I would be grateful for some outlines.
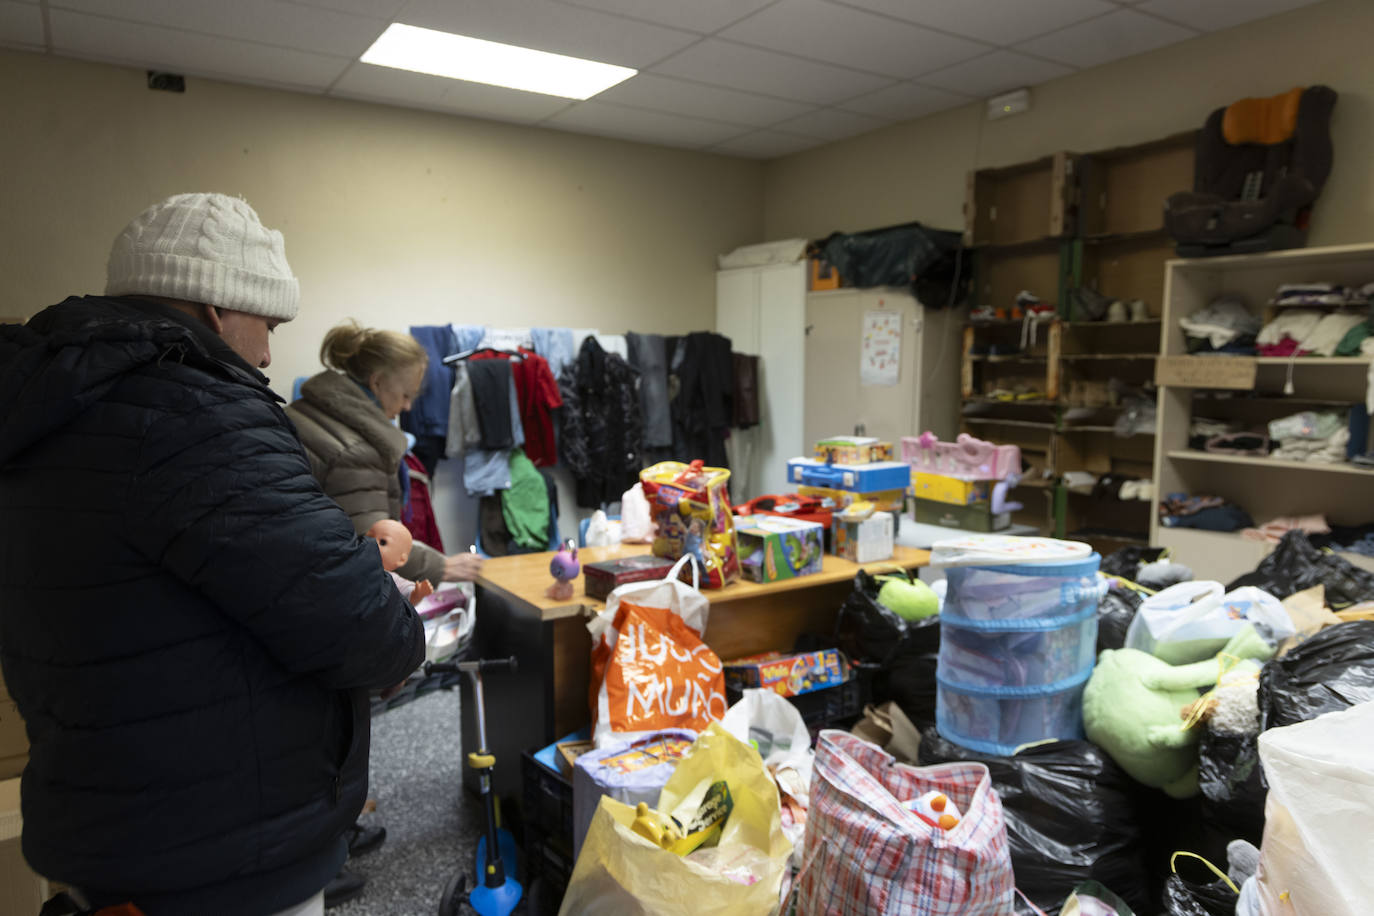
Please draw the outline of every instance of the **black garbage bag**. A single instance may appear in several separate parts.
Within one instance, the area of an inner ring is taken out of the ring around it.
[[[1233,839],[1245,839],[1257,846],[1261,843],[1264,824],[1264,807],[1267,791],[1259,761],[1257,735],[1241,735],[1218,732],[1208,728],[1203,733],[1199,747],[1199,775],[1202,815],[1205,823],[1228,842]]]
[[[1281,657],[1270,661],[1262,668],[1258,696],[1262,729],[1284,726],[1312,719],[1327,712],[1338,711],[1374,699],[1374,621],[1352,621],[1325,628]]]
[[[916,621],[906,621],[877,601],[880,584],[867,572],[859,570],[855,577],[853,590],[841,607],[836,626],[835,645],[858,665],[860,676],[868,681],[866,701],[876,704],[894,700],[917,728],[924,730],[935,722],[936,678],[940,641],[939,615]]]
[[[1169,876],[1164,887],[1164,916],[1235,916],[1238,893],[1225,881],[1215,876],[1200,863],[1190,857],[1178,857],[1175,863],[1182,874],[1177,871]],[[1195,880],[1194,876],[1203,874],[1208,878]],[[1226,866],[1224,861],[1216,864],[1220,867]]]
[[[1285,534],[1273,552],[1265,558],[1253,572],[1243,575],[1229,584],[1228,591],[1244,586],[1256,586],[1281,599],[1319,584],[1325,585],[1325,601],[1336,611],[1364,600],[1374,600],[1374,574],[1355,566],[1335,553],[1325,552],[1315,547],[1304,532],[1294,530]]]
[[[1135,545],[1130,545],[1117,550],[1102,559],[1099,569],[1103,574],[1117,576],[1134,581],[1141,564],[1153,562],[1164,552],[1164,548],[1158,548]]]
[[[1012,757],[985,754],[951,743],[932,728],[923,732],[918,759],[923,766],[958,760],[986,763],[1003,807],[1016,886],[1046,912],[1057,913],[1076,885],[1093,878],[1114,891],[1137,912],[1147,912],[1150,903],[1148,882],[1134,802],[1135,784],[1098,746],[1086,741],[1057,741],[1031,747]]]
[[[824,259],[836,267],[847,284],[860,288],[880,286],[909,287],[925,307],[938,308],[961,304],[966,298],[973,259],[963,251],[961,232],[933,229],[915,222],[858,233],[833,233],[817,245]]]
[[[1130,588],[1125,588],[1113,580],[1110,588],[1098,605],[1097,653],[1110,649],[1120,649],[1124,647],[1127,631],[1144,597],[1143,593]]]

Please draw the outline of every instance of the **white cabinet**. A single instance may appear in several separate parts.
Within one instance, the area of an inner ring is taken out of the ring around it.
[[[925,309],[910,293],[891,289],[843,289],[811,293],[807,295],[805,366],[805,441],[809,443],[828,436],[851,434],[860,423],[866,434],[896,443],[900,437],[931,430],[945,440],[956,435],[959,414],[958,379],[960,364],[958,310]],[[863,384],[860,365],[865,315],[871,312],[896,312],[902,320],[901,357],[896,386]]]
[[[849,434],[862,422],[866,434],[894,441],[929,428],[945,439],[956,435],[958,419],[959,325],[957,310],[925,310],[909,292],[887,289],[807,292],[805,262],[721,271],[717,274],[717,331],[731,339],[736,352],[760,355],[760,427],[732,435],[732,455],[745,486],[735,496],[791,491],[785,470],[787,459],[808,454],[815,440],[829,436]],[[860,375],[860,353],[865,313],[872,311],[899,312],[902,325],[902,357],[896,386],[864,385]]]
[[[732,463],[743,463],[737,473],[744,486],[735,491],[735,497],[787,491],[786,460],[804,454],[803,411],[806,269],[804,261],[794,263],[720,271],[717,275],[716,331],[730,338],[735,351],[759,356],[760,425],[752,430],[732,432]]]

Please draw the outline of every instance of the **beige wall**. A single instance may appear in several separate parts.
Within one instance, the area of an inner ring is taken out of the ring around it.
[[[1060,149],[1087,151],[1140,142],[1200,126],[1210,111],[1244,96],[1275,94],[1297,85],[1328,84],[1340,93],[1332,124],[1336,165],[1314,213],[1310,245],[1367,242],[1374,238],[1374,62],[1369,42],[1374,33],[1374,3],[1369,0],[1329,0],[1309,7],[1120,61],[1033,88],[1031,112],[989,123],[980,102],[770,162],[765,168],[764,231],[768,238],[821,237],[835,230],[853,231],[912,220],[947,228],[961,228],[966,171],[1027,161]]]
[[[243,196],[286,238],[288,259],[302,284],[301,317],[277,331],[270,374],[279,393],[289,393],[292,377],[318,372],[317,346],[326,329],[347,316],[382,328],[454,321],[510,326],[569,325],[623,331],[682,332],[714,326],[714,255],[762,237],[762,166],[758,162],[190,78],[184,95],[148,91],[141,71],[0,50],[0,188],[0,315],[25,317],[69,294],[100,293],[110,242],[125,222],[148,204],[182,190],[214,190]]]

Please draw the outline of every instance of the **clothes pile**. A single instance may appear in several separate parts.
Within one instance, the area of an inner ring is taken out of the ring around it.
[[[1350,435],[1346,419],[1340,411],[1304,411],[1268,423],[1268,437],[1278,445],[1269,455],[1275,459],[1315,463],[1340,463],[1345,461]]]
[[[1261,322],[1246,306],[1244,302],[1234,297],[1221,297],[1180,320],[1189,353],[1220,353],[1236,355],[1254,355],[1256,336],[1260,331]]]
[[[1220,497],[1203,495],[1193,496],[1184,493],[1177,492],[1167,494],[1160,502],[1160,522],[1167,527],[1183,527],[1226,532],[1234,531],[1254,526],[1253,520],[1242,508]]]

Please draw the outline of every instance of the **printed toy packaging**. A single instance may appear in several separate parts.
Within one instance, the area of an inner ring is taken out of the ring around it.
[[[819,523],[780,516],[756,515],[738,517],[736,533],[739,544],[741,567],[746,579],[756,582],[771,582],[820,572],[824,550],[824,528]]]
[[[727,689],[761,688],[774,691],[784,697],[795,696],[844,683],[846,679],[846,665],[837,649],[827,649],[814,652],[785,655],[777,651],[733,660],[724,664]]]
[[[872,437],[834,437],[816,442],[812,457],[821,462],[846,465],[893,461],[895,453],[892,442],[879,440]]]
[[[689,465],[678,462],[661,462],[642,471],[640,476],[644,491],[650,502],[657,533],[652,546],[653,555],[675,560],[687,554],[695,556],[703,572],[702,585],[711,588],[722,587],[739,578],[740,570],[736,534],[727,489],[729,470],[705,467],[699,459]]]

